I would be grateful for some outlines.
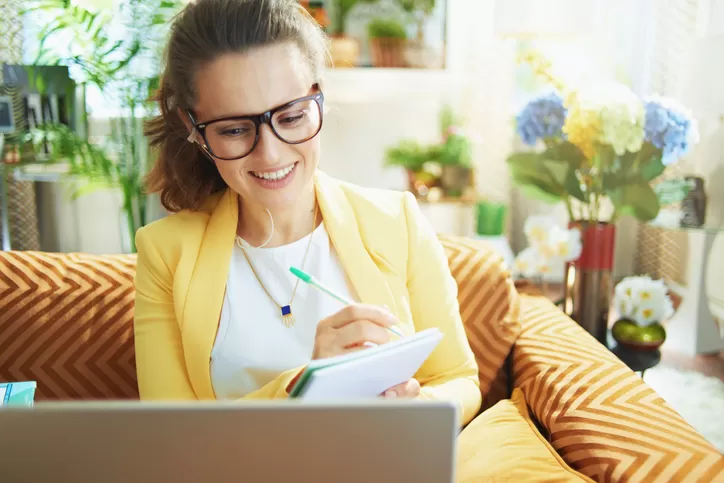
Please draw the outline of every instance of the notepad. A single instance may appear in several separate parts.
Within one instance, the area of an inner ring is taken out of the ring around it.
[[[443,338],[443,333],[434,327],[419,332],[411,336],[396,340],[386,344],[334,357],[312,361],[304,371],[290,392],[290,397],[307,400],[354,399],[377,397],[386,390],[413,377],[424,362]]]

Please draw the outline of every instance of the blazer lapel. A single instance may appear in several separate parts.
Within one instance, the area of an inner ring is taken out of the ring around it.
[[[317,199],[323,216],[326,229],[345,270],[359,298],[359,302],[381,306],[386,305],[395,315],[399,316],[394,299],[384,276],[375,263],[361,236],[356,214],[351,205],[339,182],[318,171],[315,180]]]
[[[234,191],[227,189],[212,212],[200,247],[198,256],[188,290],[182,327],[183,349],[190,380],[198,399],[215,399],[210,373],[210,358],[216,335],[226,287],[237,224],[238,208]]]

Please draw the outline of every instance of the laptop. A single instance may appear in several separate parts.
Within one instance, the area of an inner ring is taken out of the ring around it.
[[[0,479],[5,483],[25,482],[122,483],[196,482],[223,483],[231,482],[390,483],[394,482],[445,483],[454,481],[455,442],[459,425],[458,409],[450,402],[380,400],[333,403],[292,400],[241,403],[231,402],[156,403],[146,402],[41,402],[30,408],[10,407],[0,408]]]

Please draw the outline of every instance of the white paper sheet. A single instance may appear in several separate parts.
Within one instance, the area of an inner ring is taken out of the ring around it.
[[[356,353],[325,360],[315,361],[318,365],[332,364],[314,371],[301,398],[307,400],[352,399],[377,397],[392,386],[405,382],[413,376],[443,338],[443,334],[437,329],[432,328],[419,332],[414,335]]]

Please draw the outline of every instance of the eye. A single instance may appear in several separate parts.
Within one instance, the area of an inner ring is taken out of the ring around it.
[[[283,126],[287,126],[294,125],[302,121],[307,114],[303,111],[291,113],[286,113],[279,119],[279,123]]]
[[[248,134],[250,130],[247,128],[229,128],[231,129],[227,129],[220,132],[221,135],[227,137],[237,137],[242,136]]]

